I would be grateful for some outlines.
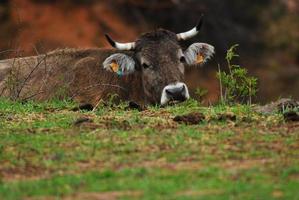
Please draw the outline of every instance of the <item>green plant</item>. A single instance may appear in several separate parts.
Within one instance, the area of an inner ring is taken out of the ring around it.
[[[202,102],[204,98],[208,93],[208,90],[203,88],[198,88],[200,87],[196,88],[195,93],[197,97],[199,102]]]
[[[248,75],[248,71],[240,65],[234,64],[233,65],[232,60],[236,57],[240,57],[235,52],[238,44],[231,47],[227,52],[226,56],[226,60],[228,68],[228,72],[223,71],[222,72],[219,65],[219,70],[217,73],[217,77],[219,80],[220,84],[221,102],[225,104],[242,103],[246,103],[251,105],[253,96],[256,96],[257,90],[257,78]]]

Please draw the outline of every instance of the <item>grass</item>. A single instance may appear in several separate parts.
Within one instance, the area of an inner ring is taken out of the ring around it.
[[[249,106],[238,105],[231,107],[220,105],[212,107],[203,107],[193,100],[178,105],[163,108],[151,107],[144,111],[126,110],[126,103],[116,106],[100,106],[95,112],[71,111],[75,104],[67,101],[57,101],[45,103],[28,102],[24,104],[1,99],[0,104],[0,200],[27,199],[154,199],[299,199],[299,123],[284,123],[281,114],[265,115],[256,114]],[[200,112],[207,116],[205,120],[195,125],[178,124],[172,120],[177,115],[187,114],[193,112]],[[235,121],[217,119],[224,113],[237,116]],[[78,118],[90,118],[91,122],[73,125]]]

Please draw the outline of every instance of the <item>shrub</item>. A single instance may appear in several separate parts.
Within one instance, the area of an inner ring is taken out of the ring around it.
[[[257,78],[249,76],[247,70],[239,65],[231,63],[235,57],[240,57],[234,52],[239,45],[233,45],[227,52],[226,56],[226,60],[228,68],[227,72],[221,70],[219,65],[219,70],[217,73],[217,79],[219,80],[220,86],[221,99],[221,103],[226,104],[230,104],[239,103],[243,104],[246,103],[251,105],[253,96],[256,96],[257,90]]]

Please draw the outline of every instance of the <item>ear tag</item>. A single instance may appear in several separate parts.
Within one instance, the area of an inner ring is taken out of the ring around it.
[[[114,61],[112,63],[111,61],[110,67],[113,72],[118,73],[119,69],[119,65]]]
[[[123,74],[123,72],[122,71],[118,71],[116,72],[118,76],[122,76]]]
[[[197,55],[196,64],[200,64],[204,62],[204,56],[203,58],[202,54],[198,53],[200,54]]]

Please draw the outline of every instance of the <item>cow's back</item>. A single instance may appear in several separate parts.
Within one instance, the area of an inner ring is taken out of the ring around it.
[[[26,100],[30,99],[41,100],[47,100],[55,98],[71,98],[79,102],[89,103],[94,104],[101,99],[105,98],[111,94],[117,94],[121,99],[125,99],[131,95],[130,86],[131,82],[139,81],[138,75],[133,75],[121,78],[114,74],[103,69],[102,64],[105,58],[118,51],[107,49],[90,49],[84,50],[68,49],[58,50],[45,54],[37,56],[10,59],[0,61],[0,95],[14,99]]]

